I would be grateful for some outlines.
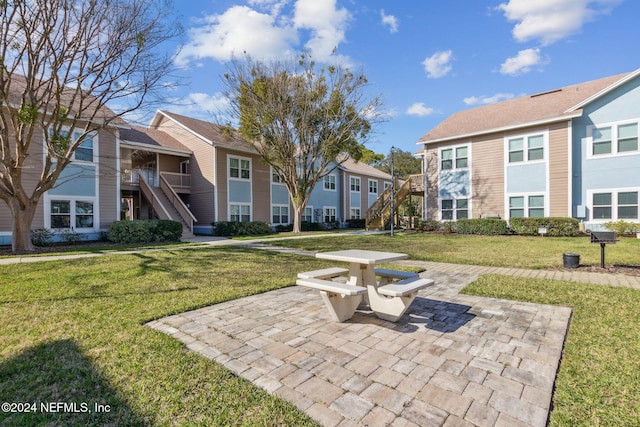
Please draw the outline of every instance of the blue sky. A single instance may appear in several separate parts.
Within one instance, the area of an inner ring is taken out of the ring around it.
[[[167,110],[209,121],[224,105],[222,75],[233,53],[249,52],[254,58],[282,58],[307,49],[318,62],[340,64],[363,72],[369,79],[368,95],[382,97],[387,120],[376,127],[367,144],[375,152],[387,154],[392,146],[407,151],[415,151],[417,140],[449,115],[459,110],[630,71],[640,68],[638,53],[640,3],[636,0],[417,0],[413,1],[355,0],[258,0],[236,1],[189,0],[177,2],[178,15],[186,30],[176,62],[182,84],[166,88]]]

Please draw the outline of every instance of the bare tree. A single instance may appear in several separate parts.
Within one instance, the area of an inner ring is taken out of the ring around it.
[[[181,33],[181,26],[167,20],[171,5],[166,0],[0,0],[0,143],[1,147],[0,174],[0,197],[8,206],[13,219],[12,238],[14,252],[33,251],[30,239],[30,228],[39,202],[43,194],[54,186],[63,169],[72,161],[74,153],[86,137],[99,130],[122,122],[121,117],[140,107],[144,101],[150,99],[162,80],[171,70],[172,58],[159,52],[158,45]],[[106,105],[118,102],[120,109],[115,113]],[[43,152],[43,159],[29,159],[30,154]],[[80,130],[74,138],[69,129]]]
[[[231,106],[231,116],[239,122],[238,131],[256,150],[264,162],[273,168],[287,188],[294,211],[294,232],[300,232],[302,214],[313,189],[317,183],[350,157],[357,161],[362,155],[365,141],[371,130],[371,125],[381,117],[379,112],[380,102],[377,97],[370,100],[365,99],[364,89],[368,84],[366,77],[338,66],[319,68],[309,56],[303,54],[297,59],[270,62],[256,61],[249,57],[242,60],[233,60],[224,77]]]

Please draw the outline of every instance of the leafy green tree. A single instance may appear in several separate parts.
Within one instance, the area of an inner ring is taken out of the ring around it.
[[[393,164],[394,174],[397,178],[406,179],[411,175],[421,174],[421,159],[410,152],[397,149],[393,149],[376,168],[382,171],[391,174],[392,168],[392,160]]]
[[[379,166],[383,162],[385,158],[384,154],[376,153],[372,150],[364,147],[360,161],[370,166],[375,167]]]
[[[0,198],[8,207],[13,221],[12,232],[13,251],[19,253],[32,251],[30,228],[39,202],[44,193],[54,186],[64,168],[72,161],[74,153],[86,136],[123,121],[119,118],[133,111],[149,100],[163,77],[172,70],[172,58],[157,52],[157,45],[181,33],[180,26],[166,20],[171,11],[169,1],[157,0],[0,0]],[[105,106],[117,101],[120,111],[115,113]],[[78,130],[78,135],[72,139],[68,129]]]
[[[319,68],[309,56],[303,54],[299,58],[267,62],[254,60],[249,57],[233,60],[224,77],[231,108],[230,115],[239,123],[238,131],[257,152],[264,162],[273,168],[287,188],[294,211],[294,232],[301,232],[301,218],[312,191],[318,182],[350,157],[355,160],[361,160],[364,144],[373,124],[379,117],[379,98],[367,100],[362,91],[368,84],[365,76],[338,66]]]

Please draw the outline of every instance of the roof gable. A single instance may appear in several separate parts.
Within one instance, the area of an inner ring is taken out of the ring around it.
[[[235,132],[230,133],[225,131],[222,126],[214,123],[177,114],[165,111],[159,110],[152,121],[150,127],[157,127],[163,117],[177,124],[187,131],[209,144],[213,146],[218,146],[246,152],[255,153],[255,149]]]
[[[637,75],[637,71],[572,85],[536,94],[530,95],[454,113],[418,140],[419,144],[437,142],[483,134],[515,128],[570,119],[581,114],[580,108]]]

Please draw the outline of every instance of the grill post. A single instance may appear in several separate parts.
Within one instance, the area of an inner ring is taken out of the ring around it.
[[[591,231],[591,243],[599,243],[601,250],[601,268],[605,269],[605,247],[607,243],[615,244],[617,240],[616,239],[616,232],[595,232]]]

